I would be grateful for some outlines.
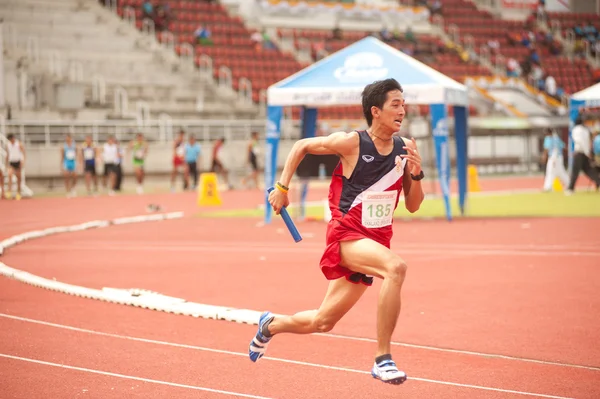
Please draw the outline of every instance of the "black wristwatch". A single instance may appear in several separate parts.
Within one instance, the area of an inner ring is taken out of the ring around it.
[[[424,174],[423,170],[421,170],[420,174],[416,176],[412,175],[412,172],[411,175],[412,180],[418,181],[424,178]]]

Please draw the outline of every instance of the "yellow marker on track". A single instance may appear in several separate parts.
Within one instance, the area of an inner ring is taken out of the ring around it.
[[[198,189],[198,198],[197,202],[199,207],[206,206],[218,206],[222,204],[218,188],[218,181],[216,173],[202,173],[200,177],[200,183]]]

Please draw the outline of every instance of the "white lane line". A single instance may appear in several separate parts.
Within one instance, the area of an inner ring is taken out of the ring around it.
[[[323,247],[309,246],[304,245],[292,247],[262,246],[258,244],[250,246],[228,246],[210,245],[206,243],[200,243],[192,246],[172,245],[126,245],[101,243],[95,244],[85,243],[87,244],[71,245],[61,244],[57,245],[45,244],[28,244],[24,246],[27,250],[60,251],[68,250],[73,251],[87,251],[91,250],[102,251],[122,251],[129,252],[133,251],[154,252],[187,252],[195,253],[200,252],[205,253],[209,252],[214,253],[218,252],[237,253],[263,253],[267,251],[271,253],[323,253]],[[394,248],[394,252],[400,254],[410,254],[445,255],[449,254],[458,255],[489,256],[534,256],[545,257],[568,256],[600,257],[600,251],[578,250],[534,250],[518,249],[514,250],[504,249],[470,249],[442,248],[437,247],[409,248]]]
[[[396,346],[442,352],[459,354],[482,357],[533,363],[552,366],[581,369],[592,371],[600,372],[600,367],[581,365],[569,363],[563,363],[529,358],[490,353],[485,353],[481,352],[438,347],[406,343],[396,342],[392,341],[390,345]],[[348,336],[328,333],[316,333],[312,335],[326,336],[326,337],[373,343],[377,343],[377,339]]]
[[[209,388],[198,386],[189,385],[139,377],[121,374],[86,368],[55,363],[40,360],[0,353],[0,357],[27,362],[60,368],[79,371],[87,373],[96,374],[119,378],[132,380],[168,386],[215,393],[229,396],[240,397],[255,399],[272,399],[266,397],[240,393]]]
[[[186,344],[182,344],[143,338],[129,336],[102,332],[59,324],[4,314],[0,313],[1,317],[53,327],[72,331],[133,341],[173,347],[190,349],[214,353],[223,354],[247,358],[249,354]],[[573,399],[573,398],[506,389],[466,384],[415,377],[410,377],[408,379],[423,382],[481,390],[509,393],[528,396],[540,397],[558,399]],[[263,357],[264,360],[332,370],[363,374],[371,374],[367,371],[354,369],[286,359],[271,357]]]

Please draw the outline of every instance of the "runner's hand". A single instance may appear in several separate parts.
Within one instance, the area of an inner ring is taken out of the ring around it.
[[[289,206],[289,201],[287,193],[283,193],[283,192],[276,188],[269,193],[268,200],[277,215],[279,215],[282,208]]]
[[[416,176],[420,174],[422,169],[421,166],[421,157],[418,151],[416,141],[414,138],[411,138],[411,144],[402,147],[407,150],[407,154],[400,155],[402,158],[407,159],[407,165],[411,174]]]

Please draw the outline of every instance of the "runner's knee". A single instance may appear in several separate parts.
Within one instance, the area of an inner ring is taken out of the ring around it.
[[[337,322],[337,320],[326,314],[322,313],[318,311],[313,321],[313,326],[315,331],[323,333],[331,331],[334,327]]]
[[[387,275],[386,277],[400,284],[404,281],[406,275],[407,269],[407,264],[402,259],[398,257],[394,257],[389,263],[387,267],[386,266],[387,271]]]

